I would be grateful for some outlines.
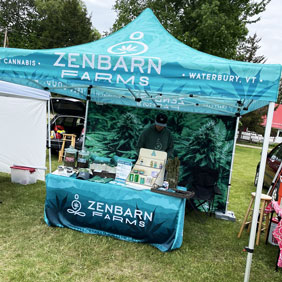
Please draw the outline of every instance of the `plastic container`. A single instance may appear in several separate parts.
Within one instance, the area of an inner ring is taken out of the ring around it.
[[[268,242],[273,245],[278,246],[278,243],[276,239],[274,238],[273,233],[273,232],[277,226],[278,222],[278,219],[277,218],[273,218],[271,224],[270,222],[270,227],[268,239]]]
[[[18,183],[24,185],[36,183],[37,179],[36,174],[36,170],[37,169],[28,167],[20,166],[11,166],[11,182],[14,183]]]
[[[89,152],[82,150],[78,152],[77,164],[77,168],[88,168],[89,166],[89,156],[90,156]]]
[[[64,166],[69,167],[75,168],[76,164],[77,150],[71,146],[69,148],[65,149],[64,162]]]

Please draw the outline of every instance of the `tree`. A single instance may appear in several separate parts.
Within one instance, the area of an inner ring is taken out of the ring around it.
[[[258,15],[265,10],[266,6],[270,0],[250,1],[252,0],[216,0],[212,1],[202,0],[193,0],[189,1],[183,0],[117,0],[114,6],[114,8],[117,13],[117,17],[112,30],[116,31],[130,22],[146,8],[151,8],[162,24],[173,36],[191,47],[203,52],[222,57],[232,59],[236,57],[236,52],[238,44],[245,40],[248,33],[247,24],[257,22],[259,19]]]
[[[257,56],[256,54],[259,48],[260,48],[259,43],[261,40],[261,38],[258,38],[256,33],[252,36],[250,36],[245,40],[241,42],[240,43],[237,49],[237,51],[236,60],[243,61],[247,62],[260,63],[264,64],[266,61],[266,59],[264,55]]]
[[[36,4],[38,12],[41,18],[37,32],[39,33],[41,38],[40,43],[41,44],[40,48],[45,48],[64,47],[76,45],[93,41],[99,39],[100,35],[96,29],[92,29],[91,17],[87,15],[87,10],[85,4],[79,0],[63,0],[59,1],[53,0],[36,0]]]
[[[280,104],[282,104],[282,79],[281,77],[280,82],[279,89],[278,98],[277,102]]]
[[[6,1],[0,0],[0,28],[3,36],[3,31],[7,26],[8,30],[9,47],[18,48],[39,49],[54,48],[70,46],[89,42],[100,38],[100,34],[96,29],[92,27],[91,18],[87,14],[87,10],[85,4],[80,0],[63,0],[59,1],[53,0],[14,0]]]
[[[35,30],[39,20],[39,14],[37,13],[34,0],[14,0],[10,1],[0,0],[0,20],[1,42],[4,37],[4,31],[7,27],[8,31],[8,46],[12,47],[23,48],[31,48],[37,44],[34,41],[35,37],[33,35],[34,30]]]

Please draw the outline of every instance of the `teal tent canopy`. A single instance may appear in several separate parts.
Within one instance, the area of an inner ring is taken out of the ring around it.
[[[0,79],[15,83],[43,89],[47,89],[53,92],[81,99],[89,99],[99,104],[115,104],[146,108],[158,108],[173,111],[204,113],[232,116],[238,116],[254,110],[277,100],[278,88],[281,72],[281,65],[255,64],[224,59],[197,51],[180,42],[166,31],[150,9],[146,9],[143,13],[127,26],[107,37],[91,43],[71,47],[43,50],[31,50],[7,48],[0,48]]]

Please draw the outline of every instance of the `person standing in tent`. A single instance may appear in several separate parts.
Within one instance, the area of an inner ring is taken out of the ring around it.
[[[170,131],[167,127],[167,121],[168,119],[166,115],[162,113],[159,113],[156,117],[155,122],[154,124],[144,130],[143,131],[140,136],[137,145],[137,152],[139,155],[139,151],[142,147],[143,148],[154,150],[163,151],[167,152],[168,159],[173,157],[173,151],[174,147],[172,135]]]

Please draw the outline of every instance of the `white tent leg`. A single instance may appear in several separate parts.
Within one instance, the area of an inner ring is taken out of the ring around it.
[[[50,120],[50,98],[48,101],[48,148],[49,152],[48,150],[49,160],[49,173],[53,172],[52,171],[51,158],[51,139],[50,141],[51,135]]]
[[[265,130],[263,145],[260,164],[259,171],[259,175],[256,193],[254,208],[253,212],[251,229],[250,234],[247,259],[245,271],[244,282],[248,282],[249,281],[251,265],[255,239],[256,233],[258,215],[259,211],[261,194],[263,185],[263,180],[265,171],[265,167],[267,155],[270,134],[273,116],[275,103],[274,102],[270,102],[268,109],[267,120]]]
[[[233,169],[233,165],[234,161],[235,151],[237,138],[237,134],[239,123],[239,119],[241,118],[237,117],[236,119],[236,123],[234,137],[234,141],[232,153],[232,158],[231,162],[230,171],[228,187],[226,203],[225,213],[227,213],[228,208],[229,198],[231,182],[232,175]]]

